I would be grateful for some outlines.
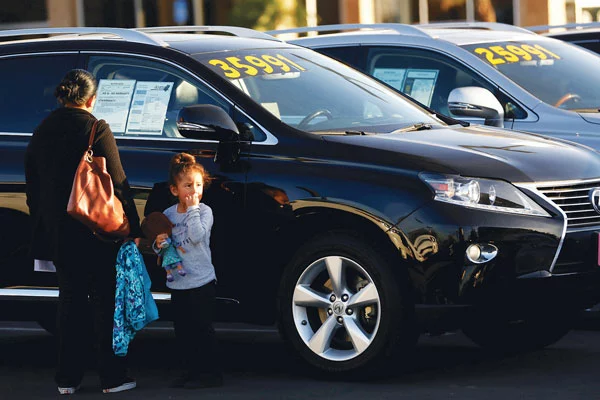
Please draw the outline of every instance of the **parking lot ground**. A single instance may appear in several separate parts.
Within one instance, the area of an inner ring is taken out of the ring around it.
[[[189,399],[193,398],[216,399],[440,399],[504,400],[509,399],[594,399],[600,392],[600,382],[597,378],[597,372],[600,368],[600,332],[579,330],[572,332],[556,344],[544,350],[522,355],[490,355],[480,350],[459,332],[435,337],[421,336],[412,370],[406,374],[386,373],[387,377],[369,382],[329,380],[323,375],[307,375],[295,362],[276,332],[269,328],[239,326],[218,326],[218,334],[222,347],[226,384],[221,388],[192,391],[169,389],[166,384],[177,374],[175,370],[174,335],[168,324],[157,324],[139,334],[131,349],[130,357],[131,375],[137,377],[139,388],[133,391],[110,395],[115,398],[132,399]],[[0,328],[0,396],[3,400],[58,397],[52,378],[55,358],[54,338],[31,323],[1,323]],[[96,374],[90,369],[83,382],[83,390],[75,395],[82,398],[99,399],[108,396],[100,394]]]

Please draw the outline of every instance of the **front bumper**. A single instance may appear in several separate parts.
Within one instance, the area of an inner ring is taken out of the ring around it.
[[[561,215],[548,218],[485,212],[432,201],[396,226],[407,242],[409,255],[409,274],[415,290],[415,303],[419,306],[465,306],[505,312],[511,314],[527,313],[549,307],[568,307],[572,309],[581,309],[591,306],[600,301],[600,268],[598,264],[598,239],[596,233],[590,231],[567,234],[564,238],[564,220]],[[472,263],[465,256],[466,248],[473,243],[492,244],[498,248],[498,254],[493,260],[479,264]],[[424,236],[436,246],[425,246],[426,252],[418,252]]]

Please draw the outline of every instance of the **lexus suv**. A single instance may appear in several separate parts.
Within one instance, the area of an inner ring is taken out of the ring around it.
[[[539,35],[523,28],[497,23],[440,23],[421,25],[388,24],[354,25],[337,25],[299,28],[272,32],[272,34],[317,32],[321,33],[338,32],[294,39],[288,42],[311,48],[341,61],[377,78],[397,90],[442,114],[471,122],[548,135],[581,143],[600,151],[600,73],[600,58],[589,52],[559,40]]]
[[[461,329],[478,344],[496,349],[535,349],[554,343],[570,330],[575,313],[599,302],[600,155],[585,146],[493,127],[473,126],[435,115],[375,79],[311,50],[285,43],[263,33],[232,27],[166,27],[141,30],[106,28],[55,28],[0,32],[0,114],[0,240],[4,248],[0,292],[1,318],[36,320],[49,326],[57,302],[56,274],[28,257],[30,220],[25,202],[23,155],[34,128],[57,105],[52,92],[67,70],[85,67],[99,80],[98,98],[93,113],[111,124],[140,216],[170,205],[165,184],[170,157],[181,151],[193,153],[214,178],[203,199],[215,212],[211,247],[218,278],[218,320],[279,326],[291,349],[314,368],[336,373],[375,371],[378,364],[392,356],[396,366],[407,361],[419,333]],[[152,252],[144,249],[162,319],[170,319],[168,290]]]

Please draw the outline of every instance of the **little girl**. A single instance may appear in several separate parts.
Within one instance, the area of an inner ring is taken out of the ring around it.
[[[197,163],[193,155],[180,153],[173,157],[170,164],[169,183],[171,193],[178,198],[178,203],[166,209],[164,213],[173,224],[172,239],[175,247],[185,250],[179,252],[186,274],[185,278],[173,273],[173,282],[167,282],[167,286],[171,289],[171,303],[174,314],[174,327],[181,358],[185,371],[183,375],[172,382],[171,387],[197,388],[221,386],[223,382],[217,351],[217,345],[212,324],[215,306],[216,280],[215,270],[211,260],[210,239],[213,217],[211,208],[200,202],[205,184],[209,182],[209,176],[201,164]],[[154,245],[155,251],[160,249],[169,236],[161,233],[156,238]]]

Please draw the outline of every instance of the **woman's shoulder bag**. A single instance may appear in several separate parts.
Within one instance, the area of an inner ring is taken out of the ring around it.
[[[98,119],[93,124],[87,149],[84,153],[76,171],[67,208],[67,213],[90,228],[97,235],[124,238],[129,235],[130,227],[121,202],[115,195],[111,177],[106,168],[106,159],[102,157],[94,157],[92,147],[98,124]]]

